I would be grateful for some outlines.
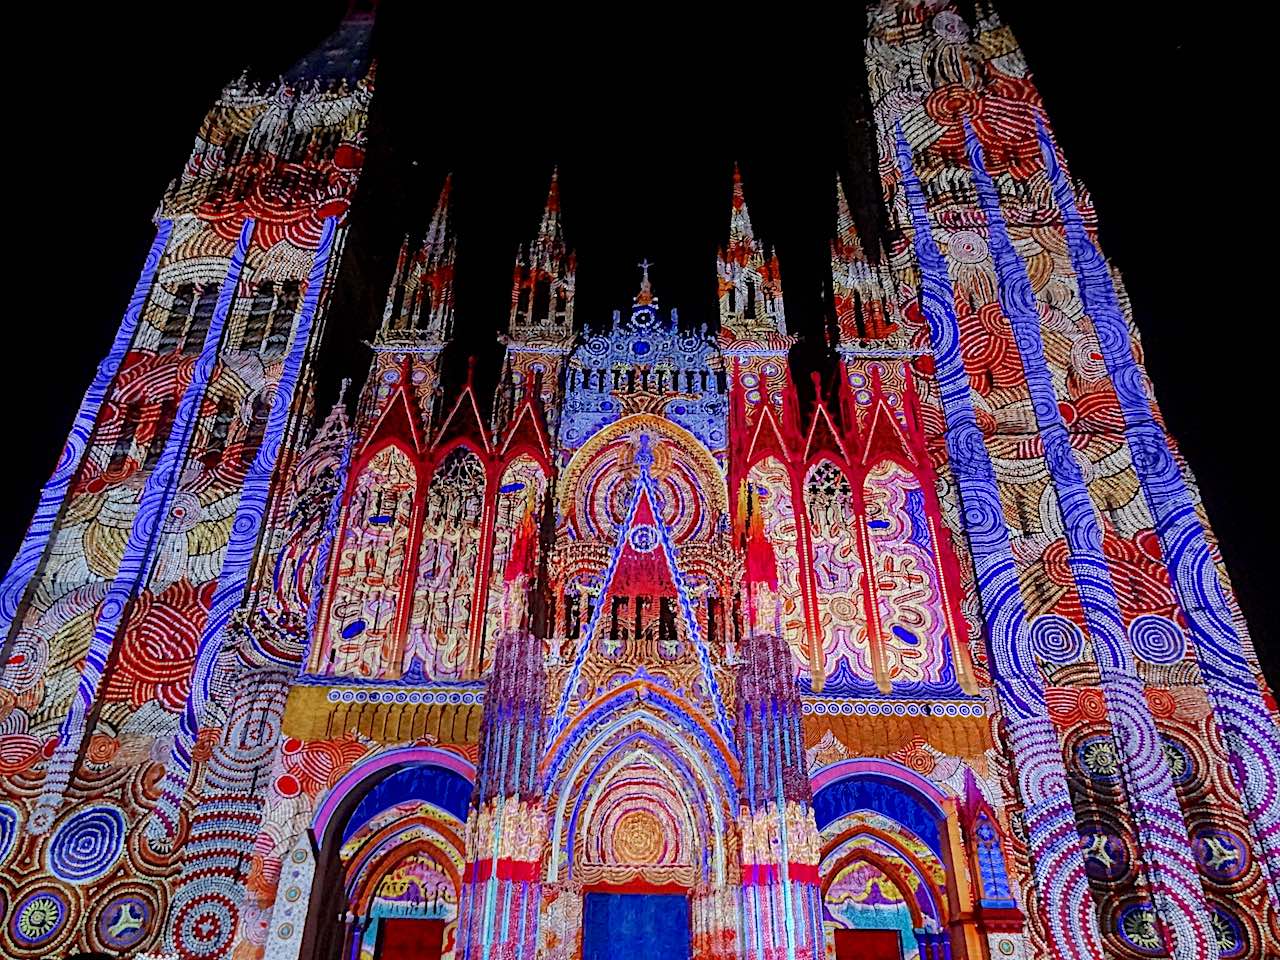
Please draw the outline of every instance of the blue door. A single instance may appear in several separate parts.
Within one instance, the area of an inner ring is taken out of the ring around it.
[[[638,960],[639,956],[672,960],[690,960],[689,906],[687,897],[677,894],[619,894],[593,892],[585,894],[583,960]]]

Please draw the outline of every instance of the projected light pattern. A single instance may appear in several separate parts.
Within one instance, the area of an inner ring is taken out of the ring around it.
[[[642,259],[631,307],[607,317],[576,317],[573,186],[552,168],[540,218],[514,259],[502,360],[491,402],[458,352],[455,280],[459,259],[453,175],[443,177],[428,217],[406,225],[362,383],[326,412],[313,407],[346,298],[333,295],[340,275],[366,276],[365,245],[350,229],[374,85],[367,48],[373,15],[356,4],[336,33],[277,85],[230,84],[203,122],[189,161],[162,198],[154,240],[119,328],[0,590],[0,953],[23,960],[90,952],[198,960],[401,957],[576,960],[587,950],[628,957],[652,946],[700,960],[822,960],[877,951],[906,960],[1024,957],[1220,960],[1280,954],[1280,731],[1192,482],[1154,406],[1120,280],[1099,253],[1089,195],[1070,179],[1015,39],[987,8],[887,1],[867,9],[866,64],[878,182],[836,177],[825,354],[788,328],[782,262],[752,217],[753,178],[724,162],[727,226],[715,262],[718,329],[691,328],[658,302],[663,267]]]

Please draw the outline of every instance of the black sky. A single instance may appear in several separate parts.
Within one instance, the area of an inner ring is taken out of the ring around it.
[[[792,29],[773,18],[740,16],[699,32],[636,9],[610,23],[554,22],[552,16],[479,24],[403,2],[387,9],[375,120],[381,133],[368,161],[360,237],[361,263],[346,275],[334,335],[357,341],[378,314],[399,232],[419,227],[446,171],[454,171],[459,251],[459,323],[483,363],[497,361],[496,328],[506,320],[512,254],[536,228],[552,164],[561,164],[566,230],[578,253],[578,318],[597,325],[628,303],[637,283],[636,261],[648,256],[658,297],[692,325],[714,319],[714,252],[726,229],[732,162],[741,162],[755,228],[778,247],[792,329],[817,330],[835,171],[851,172],[847,106],[862,67],[856,3],[842,16]],[[1100,214],[1103,248],[1125,273],[1162,409],[1197,475],[1253,632],[1274,683],[1280,678],[1271,538],[1276,516],[1270,476],[1274,324],[1262,280],[1274,272],[1251,234],[1257,212],[1248,200],[1261,160],[1255,116],[1263,112],[1251,48],[1210,17],[1166,7],[1154,14],[1099,0],[1067,4],[1005,3],[1002,8],[1023,46],[1074,174],[1089,183]],[[31,13],[10,70],[8,343],[0,358],[13,435],[0,524],[0,556],[11,557],[95,367],[110,342],[152,235],[150,216],[165,185],[185,160],[200,119],[222,84],[249,62],[278,73],[323,37],[345,5],[337,0],[271,3],[224,0],[215,10],[147,3]],[[328,393],[340,375],[366,369],[361,351],[340,351],[321,372]]]

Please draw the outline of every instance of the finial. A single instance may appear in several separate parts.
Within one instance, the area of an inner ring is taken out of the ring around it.
[[[636,265],[642,269],[642,276],[639,293],[635,300],[637,305],[649,304],[653,299],[652,289],[649,274],[649,268],[654,265],[646,258]]]

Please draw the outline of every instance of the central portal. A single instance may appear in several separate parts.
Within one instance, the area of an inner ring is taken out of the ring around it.
[[[642,956],[690,960],[689,898],[681,894],[657,894],[588,892],[585,897],[584,916],[583,960],[635,960]]]

